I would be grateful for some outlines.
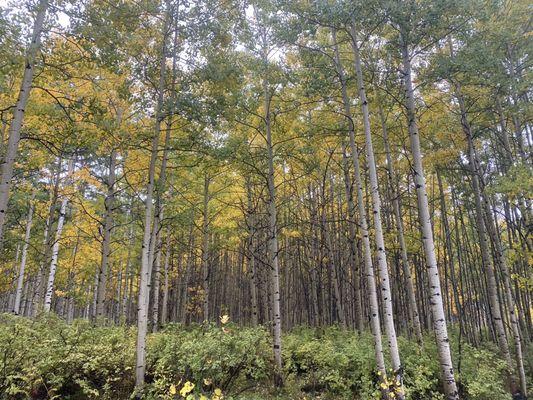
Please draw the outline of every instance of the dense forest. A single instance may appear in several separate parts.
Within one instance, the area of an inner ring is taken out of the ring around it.
[[[533,383],[532,269],[533,118],[531,103],[532,4],[524,0],[0,0],[0,398],[5,399],[447,399],[526,399]]]

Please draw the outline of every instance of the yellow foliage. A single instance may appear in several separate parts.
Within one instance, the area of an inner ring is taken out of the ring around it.
[[[189,381],[186,381],[184,385],[180,391],[180,395],[183,397],[185,397],[194,389],[195,385],[195,384]]]

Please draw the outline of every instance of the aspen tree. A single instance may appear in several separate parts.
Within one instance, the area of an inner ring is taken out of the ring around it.
[[[0,188],[0,251],[3,246],[3,233],[6,216],[12,177],[20,140],[20,132],[23,124],[24,116],[31,89],[34,73],[36,59],[41,46],[41,35],[47,10],[49,5],[49,0],[40,0],[37,6],[37,13],[34,21],[33,30],[29,47],[26,55],[24,72],[15,108],[9,130],[9,136],[5,151],[4,159],[1,165]]]
[[[401,42],[400,49],[402,57],[402,73],[404,84],[408,128],[413,160],[413,173],[418,202],[419,220],[426,262],[430,289],[429,293],[430,297],[431,312],[433,319],[433,327],[435,332],[441,371],[445,392],[448,400],[454,400],[459,398],[454,372],[444,310],[439,272],[436,256],[426,188],[418,127],[416,116],[414,93],[412,80],[411,63],[406,33],[401,31]]]

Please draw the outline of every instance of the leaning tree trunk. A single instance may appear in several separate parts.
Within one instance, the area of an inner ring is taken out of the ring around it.
[[[403,32],[401,38],[401,47],[406,108],[408,121],[408,129],[413,157],[413,175],[417,194],[420,226],[422,234],[422,239],[427,266],[427,271],[430,289],[430,296],[431,312],[433,319],[433,326],[435,333],[443,383],[446,396],[448,400],[458,400],[459,396],[455,379],[443,303],[439,272],[436,258],[431,219],[429,209],[423,168],[419,134],[416,119],[414,92],[412,80],[411,63],[408,46]]]
[[[392,295],[390,284],[381,217],[381,203],[377,173],[371,133],[369,109],[365,86],[363,80],[359,46],[355,30],[352,24],[350,27],[351,39],[351,43],[354,55],[354,60],[359,97],[361,104],[365,137],[367,165],[369,170],[370,185],[374,220],[374,235],[377,254],[377,260],[379,269],[380,287],[384,317],[384,324],[392,361],[393,371],[398,387],[395,393],[398,399],[404,399],[405,395],[403,386],[402,367],[400,358],[394,321],[392,301]]]
[[[374,273],[366,212],[364,201],[363,189],[359,161],[359,154],[355,140],[355,127],[353,122],[351,109],[347,91],[345,74],[340,59],[339,52],[335,37],[333,36],[335,56],[335,65],[341,86],[341,91],[344,109],[345,117],[348,123],[350,148],[354,170],[358,209],[359,213],[359,226],[361,231],[363,247],[363,254],[365,269],[365,274],[367,279],[368,299],[370,315],[370,324],[373,337],[376,363],[383,384],[386,380],[386,371],[382,343],[378,301]]]
[[[401,254],[402,262],[402,268],[405,280],[409,307],[408,311],[418,343],[422,345],[422,332],[419,314],[413,282],[407,254],[407,247],[405,242],[403,220],[402,220],[399,196],[397,188],[397,181],[392,162],[390,147],[388,139],[388,133],[385,118],[381,104],[380,103],[379,108],[385,150],[387,162],[387,169],[392,193],[391,195],[393,208]]]
[[[495,231],[491,208],[484,193],[483,178],[478,163],[470,125],[460,83],[453,80],[454,88],[460,111],[462,128],[467,140],[468,156],[472,177],[472,185],[474,190],[476,217],[476,223],[480,244],[483,265],[486,271],[488,296],[491,308],[491,314],[497,340],[500,350],[508,365],[508,373],[513,386],[515,386],[512,362],[506,335],[501,304],[498,293],[495,269],[490,253],[488,234],[494,245],[499,263],[503,273],[505,294],[510,312],[511,327],[515,342],[516,356],[522,394],[527,396],[527,384],[523,361],[520,332],[515,310],[515,305],[510,286],[508,269],[504,259],[499,238]],[[454,57],[453,45],[449,37],[448,43],[450,50],[450,57]],[[487,218],[487,224],[484,223]]]
[[[25,60],[25,67],[17,101],[14,112],[9,131],[9,137],[5,152],[5,157],[1,166],[0,189],[0,251],[3,246],[3,233],[11,184],[15,162],[17,155],[20,138],[20,133],[23,122],[26,107],[30,93],[34,74],[34,69],[36,57],[41,45],[41,32],[43,28],[46,12],[48,8],[48,0],[40,0],[37,9],[37,14],[34,23],[32,36]]]

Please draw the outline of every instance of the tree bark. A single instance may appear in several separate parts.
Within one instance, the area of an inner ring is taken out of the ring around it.
[[[381,217],[381,201],[379,191],[379,186],[371,134],[370,119],[368,103],[363,79],[359,46],[355,30],[353,24],[350,27],[352,49],[354,54],[354,60],[359,97],[361,104],[365,137],[367,166],[369,170],[370,185],[372,202],[374,226],[374,236],[377,253],[377,258],[384,318],[384,324],[391,356],[393,369],[396,381],[399,385],[396,391],[397,398],[404,399],[405,397],[403,385],[402,368],[397,341],[393,312],[391,291]]]
[[[50,268],[44,302],[44,312],[50,312],[51,304],[54,291],[55,276],[57,270],[59,251],[59,247],[63,229],[65,220],[68,202],[68,197],[64,194],[63,194],[56,231],[54,243],[52,247]],[[74,160],[72,159],[68,163],[67,182],[66,187],[74,171]]]
[[[113,229],[114,219],[113,221],[115,186],[115,170],[117,153],[115,148],[113,148],[109,160],[109,169],[107,181],[107,194],[104,201],[105,211],[103,229],[103,237],[101,251],[101,260],[97,293],[96,310],[96,318],[100,319],[104,317],[105,309],[107,283],[108,267],[111,248],[111,234]],[[120,126],[120,117],[117,117],[118,121],[117,121]]]
[[[435,252],[435,247],[430,216],[423,168],[419,134],[416,120],[414,92],[412,81],[411,62],[406,40],[405,33],[401,31],[401,49],[406,108],[408,121],[408,128],[413,158],[413,171],[418,203],[419,219],[426,262],[430,289],[430,298],[431,312],[433,319],[433,327],[435,332],[441,371],[441,375],[444,385],[444,390],[448,400],[458,400],[459,396],[455,379],[443,304],[439,273]]]
[[[359,161],[359,154],[355,140],[355,127],[353,122],[351,109],[346,86],[346,80],[343,68],[340,59],[338,47],[336,40],[335,30],[333,33],[333,40],[335,55],[335,63],[341,86],[341,91],[344,109],[345,117],[348,124],[350,148],[354,170],[358,209],[359,213],[359,225],[362,237],[363,247],[363,254],[367,284],[371,331],[374,339],[374,346],[376,362],[382,383],[386,381],[386,371],[382,343],[378,300],[372,258],[366,214]]]
[[[12,121],[10,126],[8,142],[6,147],[4,160],[1,166],[0,189],[0,251],[3,246],[3,233],[6,216],[12,177],[20,139],[20,133],[23,122],[25,110],[29,97],[34,74],[34,69],[36,57],[41,45],[41,34],[43,27],[46,14],[49,4],[48,0],[40,0],[37,9],[37,13],[34,23],[31,41],[26,55],[24,72]]]
[[[24,279],[25,269],[30,238],[33,219],[33,216],[35,205],[34,206],[35,191],[34,191],[30,200],[30,205],[27,218],[26,227],[19,270],[13,310],[14,315],[19,315]]]
[[[155,182],[155,173],[160,132],[161,132],[161,123],[163,119],[163,110],[164,90],[166,75],[166,43],[168,32],[170,12],[169,14],[170,1],[167,0],[164,21],[160,59],[160,69],[158,89],[158,95],[155,113],[155,123],[151,146],[151,153],[148,174],[148,182],[146,188],[145,208],[144,229],[141,252],[141,266],[138,298],[136,356],[136,374],[135,385],[138,396],[145,382],[146,356],[146,338],[148,326],[148,316],[150,288],[150,279],[152,266],[150,262],[150,246],[152,230],[153,198]]]
[[[419,314],[409,261],[408,262],[407,249],[404,234],[404,229],[400,205],[400,196],[397,189],[397,179],[395,175],[391,156],[390,145],[388,139],[388,133],[385,118],[381,104],[380,103],[379,108],[385,150],[387,162],[387,168],[390,185],[392,191],[391,195],[395,221],[397,230],[402,262],[402,270],[405,278],[408,303],[409,304],[408,311],[418,343],[422,345],[422,332]]]

